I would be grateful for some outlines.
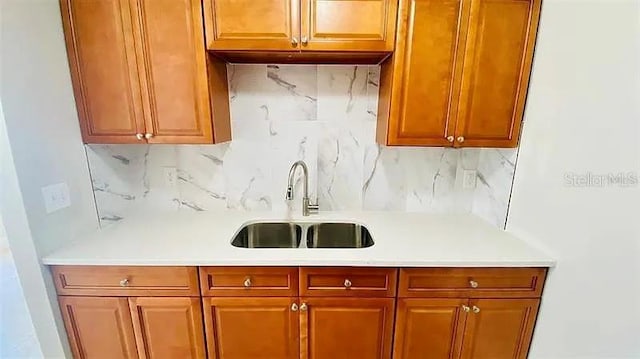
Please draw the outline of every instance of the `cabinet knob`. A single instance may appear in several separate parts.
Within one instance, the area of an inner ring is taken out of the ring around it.
[[[467,313],[470,312],[470,307],[466,305],[462,305],[462,310]]]
[[[476,288],[480,285],[479,284],[477,281],[471,280],[470,279],[469,283],[472,288]]]
[[[344,283],[344,287],[346,288],[350,288],[352,286],[352,282],[348,279],[345,279]]]
[[[244,287],[249,287],[253,284],[252,283],[250,278],[246,278],[243,283]]]
[[[465,141],[465,138],[463,136],[459,136],[457,139],[457,141],[461,143]]]
[[[307,36],[303,36],[301,39],[301,42],[303,46],[307,46],[308,44],[308,38]]]
[[[142,140],[144,139],[144,135],[142,133],[138,133],[135,135],[137,140]]]
[[[446,137],[447,141],[453,143],[454,141],[454,136],[450,136]]]
[[[307,311],[308,307],[306,303],[302,303],[300,306],[300,310],[303,311]]]
[[[153,138],[154,135],[151,133],[146,133],[144,136],[146,140]]]
[[[292,37],[291,40],[292,47],[293,45],[294,47],[298,45],[298,41],[297,37]]]
[[[298,309],[298,305],[296,303],[292,303],[291,307],[291,311],[296,312]]]
[[[121,287],[127,287],[129,285],[129,281],[126,277],[125,279],[122,279],[119,283]]]
[[[480,308],[476,306],[473,306],[472,309],[473,313],[477,313],[476,314],[480,312]]]

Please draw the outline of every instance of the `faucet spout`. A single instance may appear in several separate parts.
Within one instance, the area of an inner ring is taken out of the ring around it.
[[[307,216],[311,213],[314,213],[318,211],[318,204],[311,204],[308,194],[308,168],[304,161],[296,161],[290,169],[288,179],[287,189],[285,198],[288,200],[293,200],[294,194],[294,181],[297,168],[300,167],[302,168],[303,176],[303,206],[302,211],[303,216]]]

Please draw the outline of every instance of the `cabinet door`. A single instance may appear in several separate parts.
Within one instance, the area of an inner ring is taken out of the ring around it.
[[[83,1],[75,0],[62,0],[60,3],[68,56],[76,103],[84,143],[132,143],[139,142],[135,135],[144,132],[144,123],[136,59],[132,31],[132,21],[128,0]]]
[[[400,23],[396,43],[396,50],[392,59],[382,65],[380,102],[378,132],[378,141],[390,145],[452,146],[457,100],[459,95],[464,35],[460,30],[465,27],[468,19],[468,3],[457,0],[400,0]]]
[[[539,299],[474,299],[469,302],[472,309],[466,323],[462,353],[462,359],[526,359],[533,332],[539,304]]]
[[[204,333],[202,325],[202,314],[199,298],[177,297],[140,297],[136,298],[129,298],[129,305],[135,333],[139,356],[141,358],[205,358]]]
[[[308,297],[301,298],[300,335],[300,359],[376,359],[391,358],[391,347],[394,316],[394,298],[330,298]]]
[[[518,142],[525,103],[540,10],[541,0],[471,0],[471,10],[465,54],[461,98],[456,128],[456,146],[507,147],[515,147]]]
[[[301,40],[302,50],[317,51],[369,51],[374,52],[393,51],[394,45],[397,10],[397,0],[370,0],[364,1],[342,0],[301,0]]]
[[[398,305],[395,329],[394,352],[393,357],[399,359],[425,358],[436,359],[460,359],[462,340],[467,313],[463,309],[468,303],[468,299],[400,299]]]
[[[144,95],[145,120],[149,143],[213,143],[211,110],[210,106],[202,18],[202,9],[200,0],[134,0],[132,4],[132,11],[136,14],[134,27],[141,80]]]
[[[203,302],[208,352],[210,359],[244,359],[248,358],[263,359],[297,359],[299,354],[298,339],[299,327],[298,319],[299,315],[296,298],[282,297],[244,298],[240,297],[210,298],[204,297]]]
[[[299,0],[203,0],[206,32],[207,48],[211,50],[273,50],[277,51],[296,50],[299,46],[300,31],[299,26]]]
[[[63,319],[74,358],[103,358],[107,359],[128,358],[138,358],[137,354],[132,323],[126,298],[100,297],[70,297],[60,296],[58,300],[60,305]]]

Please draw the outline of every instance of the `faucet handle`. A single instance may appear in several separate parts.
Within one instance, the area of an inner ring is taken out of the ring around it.
[[[319,205],[316,203],[317,204],[313,204],[309,203],[308,207],[309,211],[309,213],[318,213],[319,209]]]

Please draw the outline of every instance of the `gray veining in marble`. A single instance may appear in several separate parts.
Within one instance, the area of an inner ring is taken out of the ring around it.
[[[300,209],[302,186],[299,175],[296,183],[294,203],[287,204],[284,197],[288,172],[293,161],[302,160],[309,166],[310,198],[318,201],[321,210],[387,210],[438,213],[473,212],[500,227],[504,227],[517,150],[387,147],[376,144],[375,137],[380,71],[379,66],[294,65],[228,65],[233,142],[213,145],[87,145],[87,154],[100,221],[104,225],[120,221],[136,210],[203,211],[220,209],[267,210]],[[477,188],[463,190],[462,177],[465,170],[477,170]],[[166,178],[174,170],[176,183],[169,184]]]

